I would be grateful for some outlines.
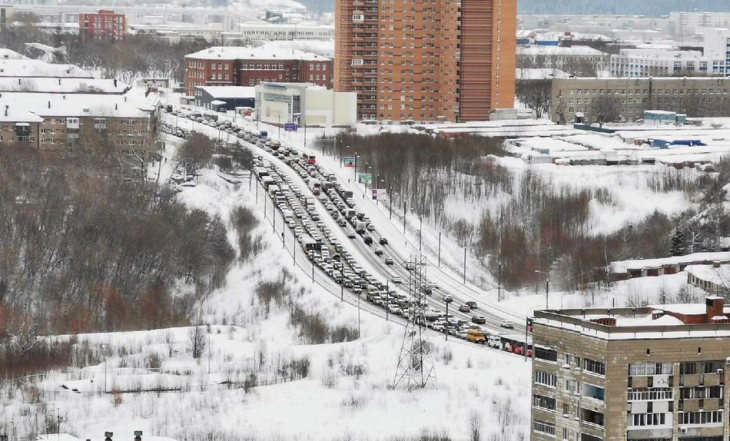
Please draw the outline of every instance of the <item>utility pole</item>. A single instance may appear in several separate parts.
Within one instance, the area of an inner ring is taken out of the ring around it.
[[[448,318],[449,312],[449,304],[454,300],[452,299],[448,299],[450,300],[445,300],[446,304],[446,317],[445,336],[445,341],[448,341],[449,323],[449,316]]]
[[[303,125],[304,127],[304,139],[303,148],[305,148],[306,150],[307,144],[307,129],[306,120]]]
[[[442,233],[443,232],[439,231],[438,252],[438,266],[440,269],[440,260],[441,242],[441,237]]]
[[[274,206],[274,201],[272,200],[273,221],[272,225],[273,227],[273,231],[276,232],[275,225],[276,227],[276,210]]]
[[[358,313],[358,339],[359,339],[361,334],[360,321],[360,293],[357,293],[358,303],[357,301]]]
[[[502,266],[501,257],[500,260],[498,264],[498,302],[501,301],[501,282]]]
[[[404,220],[403,225],[404,223],[403,232],[404,236],[406,233],[406,214],[407,216],[406,207],[406,203],[405,200],[403,204],[404,206],[403,212]]]
[[[463,284],[467,283],[466,282],[466,267],[467,253],[467,249],[468,248],[464,247],[464,261]]]
[[[525,363],[527,361],[528,343],[528,336],[529,324],[530,320],[529,317],[526,317],[525,336],[525,345],[523,349],[524,349],[524,359]]]
[[[344,300],[344,280],[341,284],[341,302],[345,301]]]
[[[389,311],[388,307],[389,303],[389,282],[390,281],[386,280],[386,308],[385,306],[386,314],[386,321],[390,320],[389,319]]]
[[[388,192],[389,202],[389,209],[390,213],[389,215],[389,219],[392,220],[392,203],[393,199],[392,190],[392,185],[390,185],[389,188]]]
[[[419,228],[419,252],[421,251],[422,247],[422,215],[420,215],[419,218],[419,223],[420,221]]]

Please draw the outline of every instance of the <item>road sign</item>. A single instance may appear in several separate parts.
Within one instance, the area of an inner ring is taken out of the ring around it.
[[[285,129],[285,131],[297,131],[297,125],[294,123],[285,123],[284,127]]]
[[[355,166],[356,159],[357,158],[348,156],[343,158],[344,167],[354,168]]]
[[[377,199],[383,201],[388,200],[388,196],[387,191],[386,189],[377,189]]]
[[[378,200],[378,191],[377,189],[373,189],[372,192],[372,200]]]
[[[371,173],[359,173],[358,176],[358,183],[369,185],[372,181],[372,177]]]

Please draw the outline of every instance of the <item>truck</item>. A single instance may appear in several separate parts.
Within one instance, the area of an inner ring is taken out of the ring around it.
[[[360,221],[356,221],[355,224],[355,230],[358,234],[362,235],[365,233],[366,229],[366,225],[364,222]]]
[[[308,211],[310,211],[314,210],[315,204],[315,199],[312,197],[308,197],[305,199],[306,203],[306,207]]]
[[[356,213],[354,209],[350,208],[348,208],[344,210],[344,216],[346,219],[350,219],[351,217],[355,216]]]
[[[345,200],[353,198],[353,191],[349,190],[343,190],[341,195],[344,200],[345,198]]]
[[[270,184],[268,187],[269,194],[273,196],[277,194],[280,190],[281,189],[277,186],[279,185],[274,185]]]
[[[316,179],[310,179],[308,184],[310,189],[313,193],[315,195],[319,195],[321,191],[321,183]]]
[[[265,176],[261,180],[265,190],[268,190],[270,186],[275,184],[275,180],[269,176]]]
[[[286,210],[282,210],[282,214],[286,222],[293,221],[295,220],[295,216],[293,210],[289,209],[284,209]]]

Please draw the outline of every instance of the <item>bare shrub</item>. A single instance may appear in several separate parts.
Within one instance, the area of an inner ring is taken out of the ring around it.
[[[203,326],[196,326],[191,329],[190,330],[188,335],[190,348],[193,358],[196,359],[200,358],[205,350],[206,346],[206,335],[205,330]]]

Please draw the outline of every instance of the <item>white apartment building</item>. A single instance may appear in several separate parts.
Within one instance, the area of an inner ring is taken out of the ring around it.
[[[700,28],[730,28],[730,12],[671,12],[669,16],[669,26],[676,36],[682,38],[689,37],[693,34]]]
[[[610,55],[610,76],[615,77],[648,77],[671,76],[726,76],[726,58],[719,56],[713,58],[705,56],[699,51],[687,51],[652,49],[622,49],[619,54]]]

